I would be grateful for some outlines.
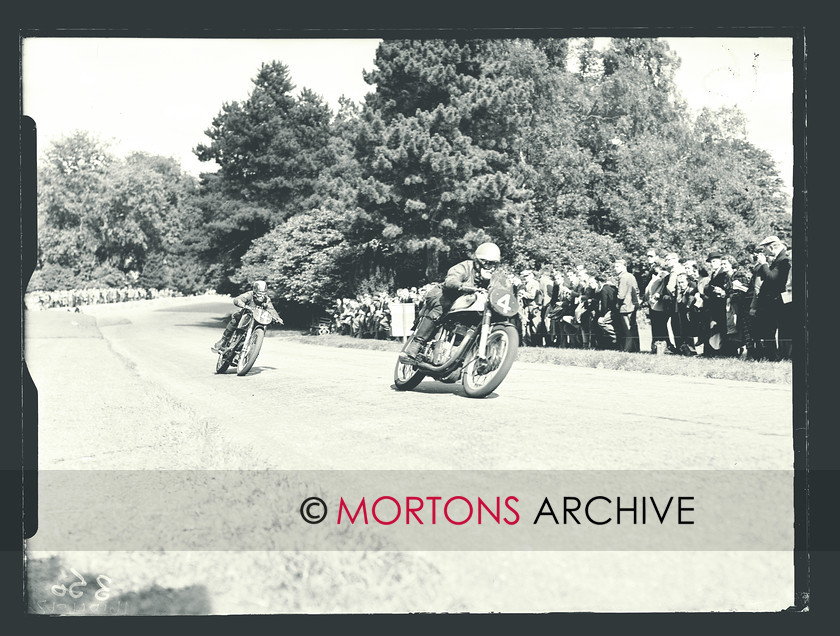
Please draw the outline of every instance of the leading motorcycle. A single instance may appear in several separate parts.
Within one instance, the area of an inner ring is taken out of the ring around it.
[[[434,335],[428,341],[414,363],[405,364],[398,360],[394,372],[394,383],[398,390],[414,390],[426,376],[447,383],[462,382],[466,396],[480,399],[493,392],[506,377],[516,357],[519,343],[519,331],[511,319],[519,313],[519,304],[513,279],[503,272],[495,272],[492,277],[487,289],[471,288],[454,302],[450,310],[441,320]],[[402,350],[411,343],[409,338]]]
[[[260,351],[265,334],[266,327],[271,324],[274,319],[269,311],[265,308],[253,305],[246,305],[243,309],[240,319],[227,347],[220,351],[216,365],[216,374],[225,373],[232,364],[236,366],[238,376],[244,376],[252,367]]]

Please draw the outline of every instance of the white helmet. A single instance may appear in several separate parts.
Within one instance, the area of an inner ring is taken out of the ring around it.
[[[483,280],[490,280],[492,274],[500,260],[500,249],[495,243],[487,242],[478,246],[475,251],[474,258],[474,263],[477,270]]]
[[[489,242],[485,242],[478,246],[476,249],[474,257],[477,260],[487,262],[493,262],[497,263],[501,261],[500,249],[495,243]]]
[[[253,291],[254,299],[259,302],[263,302],[266,298],[267,286],[266,281],[258,280],[254,282],[252,287]]]

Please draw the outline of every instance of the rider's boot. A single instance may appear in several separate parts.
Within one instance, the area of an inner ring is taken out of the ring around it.
[[[227,346],[234,329],[226,328],[221,339],[214,344],[211,348],[212,352],[218,353],[222,350],[227,347]]]
[[[426,343],[435,331],[435,321],[430,318],[424,316],[419,319],[417,327],[411,340],[404,351],[400,354],[399,359],[402,364],[410,364],[415,363],[418,355],[423,349]]]

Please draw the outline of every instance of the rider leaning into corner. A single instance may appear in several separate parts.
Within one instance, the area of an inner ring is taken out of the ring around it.
[[[422,350],[429,338],[433,335],[440,320],[451,308],[455,300],[460,296],[471,291],[475,288],[486,288],[501,259],[499,246],[487,241],[476,248],[473,258],[460,262],[449,269],[444,281],[431,287],[424,297],[424,302],[412,340],[400,355],[400,363],[411,364],[417,361],[417,356]]]
[[[233,313],[226,327],[222,338],[211,347],[212,351],[217,353],[227,347],[230,338],[234,332],[243,312],[242,310],[248,305],[254,305],[267,309],[277,323],[283,324],[283,321],[275,309],[267,293],[267,285],[265,281],[259,280],[253,283],[252,290],[246,292],[234,298],[233,304],[241,310]]]

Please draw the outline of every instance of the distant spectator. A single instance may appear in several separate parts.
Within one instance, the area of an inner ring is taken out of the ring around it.
[[[532,270],[528,269],[521,271],[520,276],[522,283],[519,292],[521,306],[520,311],[522,330],[520,334],[521,341],[528,345],[535,344],[538,324],[541,318],[542,300],[540,286]]]
[[[599,288],[598,282],[594,276],[587,276],[576,314],[577,321],[580,326],[581,345],[585,348],[595,348],[595,342],[593,336],[594,311],[596,304],[596,295]]]
[[[793,350],[794,316],[792,298],[792,258],[788,251],[790,264],[785,290],[781,295],[782,299],[778,332],[778,357],[782,360],[792,360]]]
[[[555,347],[559,347],[565,344],[563,340],[564,332],[562,326],[562,317],[564,313],[564,303],[568,302],[571,292],[567,285],[564,276],[559,270],[555,270],[553,274],[553,283],[551,295],[546,312],[546,318],[548,322],[548,345]]]
[[[784,244],[777,236],[773,235],[766,238],[759,244],[765,248],[767,256],[758,253],[756,268],[762,282],[757,294],[756,329],[756,335],[759,342],[759,359],[776,360],[778,356],[776,336],[780,323],[783,305],[782,295],[785,291],[790,270],[790,261]]]
[[[618,346],[615,326],[620,319],[616,301],[617,287],[602,276],[595,276],[596,283],[593,307],[593,335],[597,349],[614,349]]]
[[[690,281],[687,273],[683,272],[677,275],[677,284],[675,292],[675,311],[671,323],[674,336],[674,344],[679,354],[684,355],[696,355],[695,338],[698,332],[699,314],[699,309],[696,304],[698,294],[696,284]]]
[[[737,265],[736,259],[730,255],[725,255],[722,260],[722,267],[729,277],[726,302],[726,336],[722,349],[722,354],[731,357],[738,357],[742,353],[745,341],[743,325],[744,309],[748,287],[742,279],[743,273],[736,269]]]
[[[673,323],[676,310],[676,294],[677,278],[680,274],[685,272],[685,268],[680,262],[680,257],[678,253],[674,252],[670,252],[665,256],[664,263],[669,273],[662,294],[662,298],[665,302],[666,306],[665,310],[667,314],[666,323],[666,333],[670,330],[672,333],[674,328]],[[671,341],[669,333],[666,347],[670,353],[678,353],[676,343]]]
[[[706,311],[707,327],[703,353],[704,357],[713,357],[722,354],[725,341],[727,328],[726,323],[726,301],[728,293],[730,277],[723,267],[723,255],[718,251],[712,251],[707,258],[710,270],[709,280],[703,290],[703,300]]]
[[[693,283],[695,287],[700,278],[701,278],[696,260],[688,259],[683,264],[683,269],[687,276],[689,282]]]
[[[655,275],[648,284],[644,294],[644,299],[649,308],[649,317],[652,337],[651,348],[651,353],[663,353],[667,351],[669,342],[668,327],[668,320],[670,316],[672,296],[667,293],[666,285],[670,274],[666,267],[657,266],[653,269]]]
[[[617,302],[620,319],[616,331],[621,350],[628,352],[640,352],[639,334],[636,315],[640,302],[640,296],[636,278],[627,270],[627,260],[617,258],[614,262],[614,268],[618,277]]]
[[[644,259],[640,260],[635,272],[637,284],[641,292],[644,292],[650,282],[655,277],[655,272],[654,268],[661,265],[655,248],[649,248],[646,252]]]

